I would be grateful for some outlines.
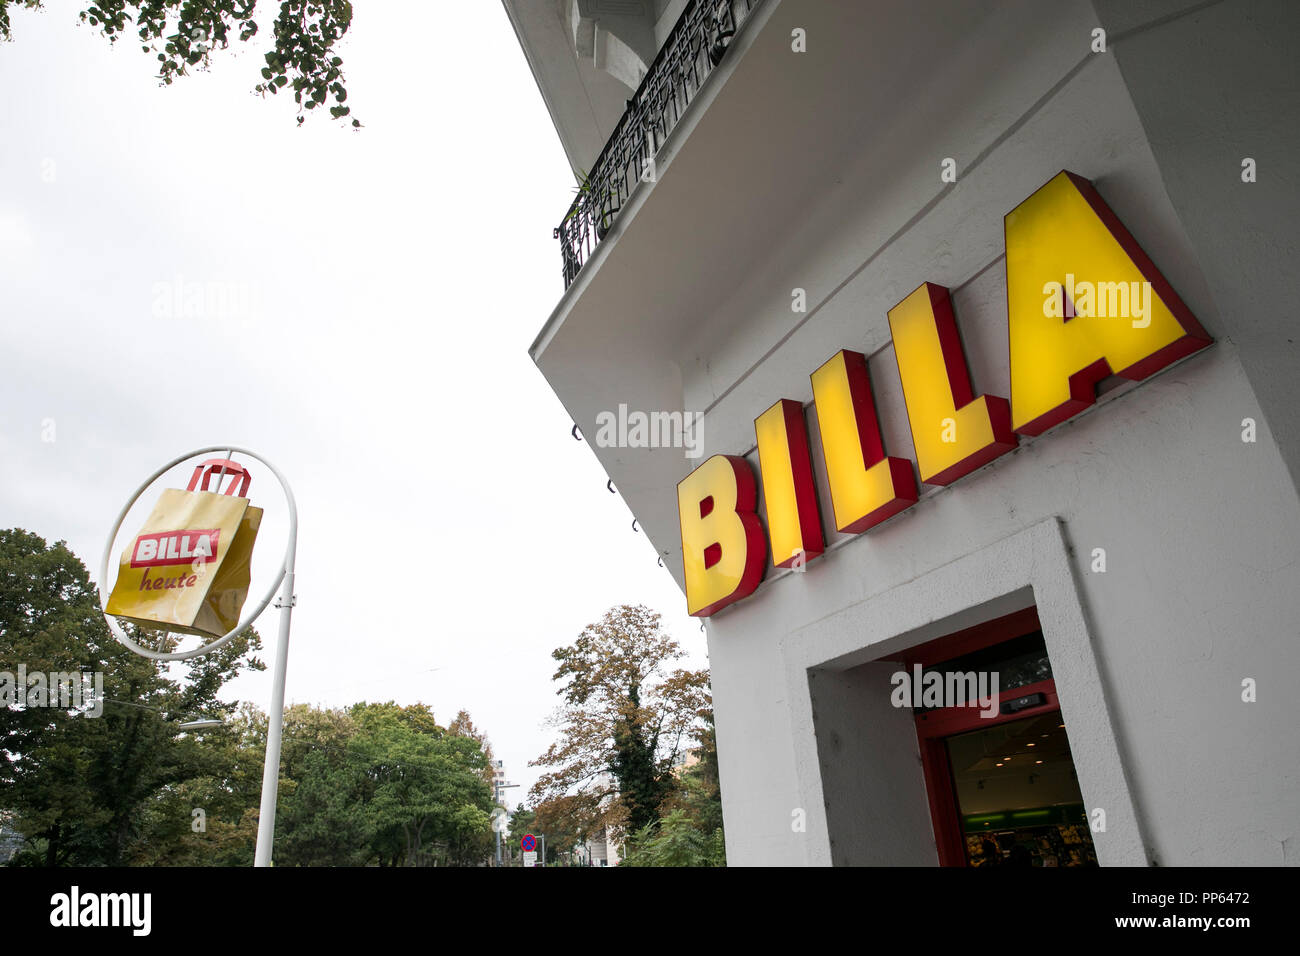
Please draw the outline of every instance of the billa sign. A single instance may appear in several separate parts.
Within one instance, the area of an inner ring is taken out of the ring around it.
[[[246,498],[251,476],[242,465],[225,459],[211,459],[197,466],[186,490],[166,489],[141,530],[122,555],[117,579],[105,610],[109,614],[146,627],[162,626],[169,631],[220,637],[236,627],[250,585],[252,552],[263,512]],[[225,494],[218,493],[224,476],[232,479]],[[207,490],[213,476],[217,478],[217,491]]]
[[[1017,447],[1017,435],[1036,436],[1094,404],[1097,383],[1112,374],[1139,381],[1211,343],[1210,337],[1087,179],[1063,171],[1005,216],[1010,379],[1010,399],[973,393],[947,288],[926,282],[887,313],[921,483],[946,486]],[[755,429],[768,526],[766,537],[757,513],[757,485],[751,465],[742,456],[714,455],[679,483],[677,490],[688,613],[706,617],[754,592],[763,576],[769,545],[777,568],[813,560],[825,550],[802,404],[784,398],[756,418]],[[910,459],[889,456],[883,444],[864,354],[843,349],[810,375],[835,527],[842,533],[861,533],[915,504],[919,495]]]

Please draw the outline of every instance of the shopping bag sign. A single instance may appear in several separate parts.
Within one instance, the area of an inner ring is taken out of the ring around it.
[[[217,553],[220,536],[220,528],[212,528],[171,533],[165,532],[142,534],[137,538],[130,566],[134,568],[193,564],[197,559],[207,564]]]
[[[221,636],[236,628],[250,586],[252,553],[263,512],[246,498],[250,477],[245,467],[232,461],[214,458],[197,466],[186,490],[166,488],[146,522],[121,558],[118,576],[105,609],[110,615],[147,627],[162,627],[171,632]],[[225,477],[232,479],[224,494],[219,490]],[[213,491],[208,488],[214,476],[217,482]]]

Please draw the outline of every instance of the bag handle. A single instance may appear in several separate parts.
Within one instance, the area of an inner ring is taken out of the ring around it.
[[[214,473],[218,474],[216,492],[220,493],[220,483],[222,475],[230,475],[232,480],[225,494],[233,495],[237,478],[242,477],[238,497],[246,497],[252,475],[241,465],[229,459],[210,459],[196,466],[188,486],[187,491],[203,490],[207,491],[210,478]],[[201,488],[198,487],[202,478]]]

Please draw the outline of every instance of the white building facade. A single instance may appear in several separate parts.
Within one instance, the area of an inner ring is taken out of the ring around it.
[[[742,460],[753,476],[764,563],[760,583],[706,616],[729,864],[954,865],[1294,865],[1300,861],[1300,93],[1288,41],[1300,32],[1300,7],[1282,0],[725,0],[721,5],[650,0],[504,0],[574,168],[589,174],[591,202],[560,226],[562,292],[531,353],[678,584],[718,566],[716,554],[682,554],[694,506],[677,486],[718,454]],[[1029,389],[1013,386],[1058,357],[1013,341],[1018,221],[1006,218],[1067,170],[1095,193],[1150,260],[1139,271],[1203,339],[1130,378],[1096,373],[1074,389],[1059,422],[993,438],[943,485],[918,465],[916,374],[896,341],[900,306],[927,282],[950,302],[958,352],[936,313],[951,385],[968,369],[971,396],[1009,399],[1012,427]],[[843,350],[865,356],[868,403],[855,392],[858,430],[901,459],[918,492],[866,531],[841,532],[812,376]],[[1000,676],[996,716],[972,721],[947,701],[898,705],[896,675],[954,662]],[[788,567],[775,567],[773,489],[797,485],[801,461],[811,470],[813,518],[825,543]],[[601,416],[621,409],[698,416],[702,456],[668,442],[595,442]],[[755,419],[789,400],[794,479],[759,462]]]

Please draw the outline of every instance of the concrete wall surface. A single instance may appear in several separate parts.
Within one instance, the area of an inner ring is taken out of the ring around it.
[[[936,856],[911,714],[888,706],[887,665],[868,661],[1033,603],[1039,610],[1086,804],[1107,810],[1107,832],[1095,835],[1103,865],[1294,865],[1300,862],[1300,710],[1291,689],[1300,683],[1300,429],[1294,418],[1300,380],[1294,333],[1298,74],[1282,43],[1300,34],[1299,3],[1053,3],[1052,16],[1012,42],[1023,52],[990,64],[985,85],[954,90],[961,122],[883,130],[877,152],[851,155],[773,245],[761,271],[705,317],[679,355],[685,408],[706,408],[707,453],[747,454],[757,470],[751,421],[780,397],[811,403],[810,373],[841,347],[866,352],[888,454],[914,458],[885,313],[925,280],[949,287],[976,394],[1008,395],[1003,216],[1063,168],[1088,177],[1216,342],[1143,383],[1110,381],[1094,407],[946,488],[924,488],[919,504],[862,536],[829,535],[828,551],[800,573],[769,570],[757,593],[712,617],[708,634],[730,864],[934,864]],[[754,309],[755,301],[788,300],[795,287],[808,289],[807,315]],[[817,443],[815,408],[807,414],[825,526],[830,502]],[[1111,34],[1107,53],[1089,52],[1089,33],[1100,24]],[[957,184],[939,182],[940,159],[958,158]],[[1260,159],[1258,182],[1240,181],[1243,156]],[[1258,702],[1241,700],[1246,678],[1258,681]],[[1257,422],[1258,441],[1241,440],[1246,418]],[[1095,549],[1105,549],[1106,571],[1093,571]]]

